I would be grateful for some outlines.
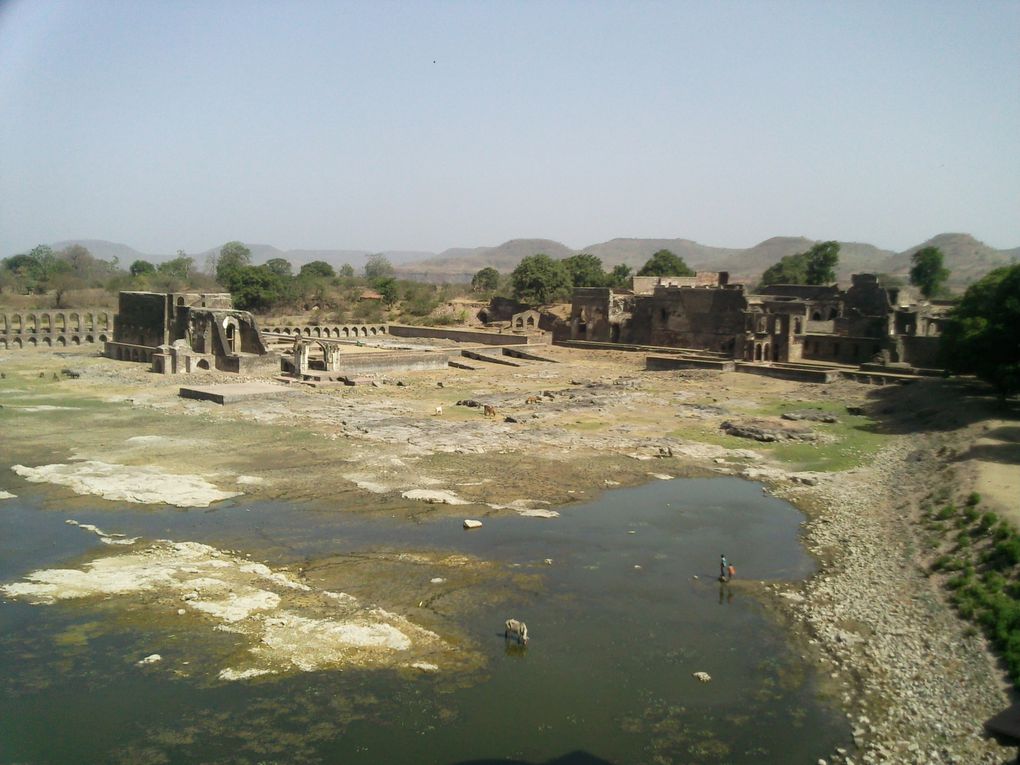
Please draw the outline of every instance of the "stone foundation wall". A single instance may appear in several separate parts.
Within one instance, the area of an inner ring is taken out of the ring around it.
[[[493,345],[505,345],[528,344],[529,338],[523,335],[502,334],[477,330],[471,330],[390,324],[387,329],[390,335],[398,337],[415,337],[445,339],[457,341]]]

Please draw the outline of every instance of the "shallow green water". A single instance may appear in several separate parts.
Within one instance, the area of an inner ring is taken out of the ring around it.
[[[405,675],[387,671],[315,672],[254,683],[223,683],[134,666],[142,647],[168,655],[193,647],[188,638],[115,615],[107,603],[39,607],[11,601],[0,604],[0,763],[260,763],[442,763],[511,759],[539,763],[581,751],[572,762],[683,763],[815,762],[849,739],[844,722],[817,698],[814,677],[749,595],[715,581],[721,551],[734,562],[742,579],[791,579],[810,574],[811,562],[798,544],[799,512],[746,481],[720,478],[664,481],[605,493],[595,502],[563,508],[559,519],[507,517],[486,517],[484,529],[464,533],[459,519],[428,512],[411,522],[392,517],[231,500],[209,510],[131,509],[109,503],[60,511],[32,492],[0,503],[0,581],[12,581],[37,568],[73,565],[77,557],[100,546],[96,537],[63,523],[68,517],[134,536],[191,540],[246,552],[277,565],[383,549],[459,552],[539,575],[536,584],[510,592],[509,601],[482,597],[455,610],[455,628],[487,659],[485,669],[462,678]],[[525,652],[505,645],[501,624],[509,615],[527,620],[532,640]],[[430,591],[427,581],[394,583],[393,592]],[[690,675],[708,671],[714,681],[701,685]]]

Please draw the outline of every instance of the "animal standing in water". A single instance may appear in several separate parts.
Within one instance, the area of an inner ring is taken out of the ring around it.
[[[523,622],[512,618],[505,621],[505,638],[514,640],[523,645],[527,645],[529,639],[527,625]]]

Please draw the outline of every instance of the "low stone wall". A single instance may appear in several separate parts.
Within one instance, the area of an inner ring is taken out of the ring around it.
[[[402,351],[391,353],[342,354],[336,370],[331,370],[330,374],[353,375],[446,369],[451,352],[410,352]]]
[[[491,345],[509,345],[528,344],[530,338],[525,335],[502,334],[477,330],[469,330],[440,327],[431,327],[389,324],[388,328],[389,334],[396,337],[413,337],[447,339],[459,342],[467,342]]]
[[[735,362],[731,360],[721,360],[672,356],[650,356],[646,357],[646,369],[650,371],[656,371],[686,369],[709,369],[718,371],[731,372],[735,370]]]
[[[801,382],[822,383],[831,383],[840,377],[842,370],[834,369],[819,369],[803,367],[783,366],[773,366],[742,362],[736,362],[736,371],[770,377]]]

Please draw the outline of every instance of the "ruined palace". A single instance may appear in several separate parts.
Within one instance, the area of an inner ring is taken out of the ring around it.
[[[105,356],[116,359],[151,363],[155,371],[167,374],[192,372],[201,369],[215,369],[234,372],[251,372],[278,367],[278,358],[269,356],[254,317],[248,312],[233,309],[230,293],[161,293],[124,291],[119,294],[119,308],[114,320],[113,339],[105,344]]]
[[[844,364],[880,363],[925,368],[937,367],[938,337],[946,320],[947,304],[920,301],[909,288],[881,286],[875,274],[855,274],[850,287],[844,290],[835,285],[770,285],[751,292],[743,284],[730,284],[726,272],[704,272],[692,277],[634,277],[632,289],[580,288],[574,290],[569,328],[569,339],[685,348],[719,353],[736,360],[756,362],[787,362],[814,361]]]

